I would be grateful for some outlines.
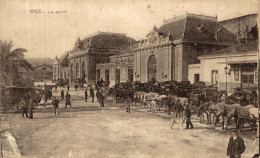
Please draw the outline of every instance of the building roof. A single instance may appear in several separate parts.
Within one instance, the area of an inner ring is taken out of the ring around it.
[[[38,67],[36,66],[45,65],[43,64],[47,65],[52,66],[53,63],[55,59],[45,58],[27,58],[29,59],[25,59],[34,67]]]
[[[125,34],[116,33],[100,32],[99,32],[95,34],[88,37],[83,40],[78,39],[72,51],[74,52],[77,51],[84,51],[91,48],[102,49],[125,49],[129,48],[130,43],[133,42],[134,44],[135,40],[131,38],[126,36]]]
[[[250,41],[247,43],[242,43],[235,45],[234,46],[223,49],[216,51],[210,55],[204,55],[207,56],[211,56],[211,55],[213,56],[217,54],[243,54],[248,53],[257,52],[258,48],[258,41]]]
[[[230,19],[224,20],[225,21],[220,21],[219,24],[221,25],[231,32],[236,35],[236,33],[237,35],[239,28],[241,33],[242,32],[246,30],[247,28],[249,32],[253,27],[255,27],[257,24],[257,20],[258,14],[250,14],[248,15],[247,15]]]
[[[68,60],[69,52],[67,52],[63,54],[59,59],[61,65],[64,66],[68,66]]]
[[[218,42],[229,43],[235,43],[236,41],[236,37],[226,29],[218,24],[217,21],[216,17],[213,17],[201,15],[189,14],[187,13],[186,15],[171,19],[165,21],[163,25],[159,28],[159,32],[166,34],[167,34],[169,31],[174,40],[178,40],[196,42],[203,42],[214,43]],[[218,40],[217,40],[215,35],[218,28],[218,35]]]
[[[42,64],[42,65],[35,66],[34,69],[36,69],[41,67],[45,67],[54,68],[51,66],[46,64]]]

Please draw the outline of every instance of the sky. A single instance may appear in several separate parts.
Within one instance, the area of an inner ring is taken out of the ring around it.
[[[71,50],[78,38],[83,39],[90,35],[100,31],[106,32],[125,33],[128,37],[132,37],[136,40],[144,39],[147,33],[152,30],[154,25],[160,27],[163,23],[163,19],[173,18],[175,16],[184,15],[186,12],[194,14],[201,14],[209,16],[217,16],[219,21],[258,12],[258,0],[0,0],[0,39],[14,42],[14,48],[24,48],[28,50],[25,54],[25,58],[52,58],[59,57],[67,51]]]

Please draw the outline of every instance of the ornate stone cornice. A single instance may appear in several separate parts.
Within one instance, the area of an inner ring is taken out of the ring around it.
[[[168,47],[175,44],[176,43],[168,42],[166,43],[159,44],[157,45],[153,45],[145,47],[141,47],[139,48],[133,49],[133,52],[141,51],[150,50],[164,48]]]

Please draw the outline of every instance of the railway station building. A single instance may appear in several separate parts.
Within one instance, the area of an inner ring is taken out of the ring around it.
[[[221,26],[226,28],[232,32],[237,38],[237,43],[231,47],[217,51],[211,54],[205,54],[198,57],[201,63],[197,64],[190,64],[188,67],[188,80],[192,83],[198,81],[202,81],[206,83],[206,85],[214,85],[218,87],[218,90],[226,91],[230,93],[234,92],[236,87],[237,88],[249,89],[253,90],[257,88],[258,80],[257,60],[258,46],[257,16],[258,14],[252,14],[224,21],[220,22]]]
[[[109,62],[109,57],[117,54],[121,54],[125,52],[129,52],[129,46],[132,40],[134,42],[135,40],[131,38],[126,36],[125,34],[117,33],[101,32],[96,33],[82,40],[78,39],[75,44],[74,48],[69,52],[68,61],[68,67],[70,83],[86,83],[90,85],[95,84],[100,77],[96,75],[96,63],[104,63]]]
[[[220,26],[217,21],[217,17],[206,16],[186,13],[185,15],[179,17],[175,17],[171,19],[165,20],[162,26],[158,28],[155,25],[152,30],[146,36],[146,38],[137,43],[137,47],[132,50],[134,54],[134,81],[147,82],[153,78],[157,81],[161,82],[174,80],[177,81],[188,81],[188,64],[200,64],[198,57],[204,54],[210,54],[215,51],[229,47],[235,43],[236,43],[236,36],[225,28]]]

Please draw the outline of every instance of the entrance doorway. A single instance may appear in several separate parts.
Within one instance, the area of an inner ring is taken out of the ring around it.
[[[154,78],[156,81],[157,79],[157,60],[155,56],[154,55],[150,56],[150,57],[148,61],[148,81],[149,81]]]
[[[246,72],[242,72],[241,80],[242,82],[242,88],[247,88],[254,87],[254,71],[250,71]]]
[[[242,88],[250,88],[255,87],[257,86],[254,81],[255,79],[255,73],[256,65],[250,64],[246,64],[242,66],[241,71],[241,84]]]
[[[109,81],[109,69],[106,69],[105,72],[105,81]]]
[[[119,84],[120,82],[120,69],[116,69],[116,84]]]

